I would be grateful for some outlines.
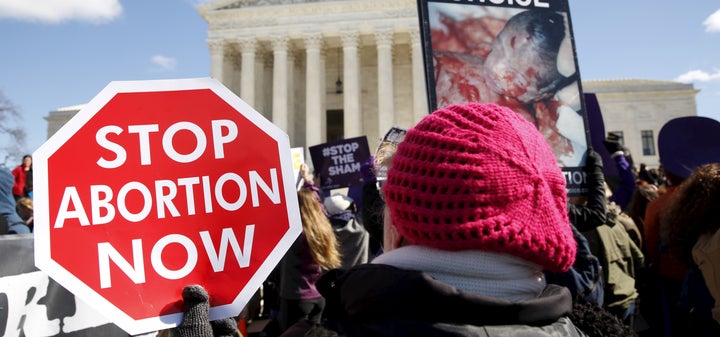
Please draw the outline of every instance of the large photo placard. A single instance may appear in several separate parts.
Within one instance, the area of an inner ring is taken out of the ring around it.
[[[438,1],[418,0],[429,107],[431,111],[452,104],[470,102],[490,102],[509,107],[536,125],[551,147],[566,177],[569,195],[577,195],[585,193],[585,177],[582,169],[589,144],[589,134],[573,37],[568,2],[563,0],[477,1]]]

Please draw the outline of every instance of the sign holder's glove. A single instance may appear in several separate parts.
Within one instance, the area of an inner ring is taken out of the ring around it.
[[[614,157],[619,154],[625,155],[624,154],[624,149],[622,145],[618,141],[609,139],[605,139],[603,143],[608,151],[611,155],[613,157]]]
[[[205,289],[198,285],[185,286],[182,293],[184,305],[184,313],[182,321],[178,327],[171,329],[173,337],[238,337],[240,334],[237,328],[237,322],[232,318],[223,319],[209,322],[209,296]]]
[[[370,183],[377,183],[377,178],[375,172],[375,159],[372,155],[368,160],[361,164],[360,170],[362,177],[363,183],[367,184]]]

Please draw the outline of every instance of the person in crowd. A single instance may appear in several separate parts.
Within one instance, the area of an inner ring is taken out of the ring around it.
[[[16,200],[20,198],[29,196],[28,192],[32,192],[32,157],[29,155],[24,155],[21,164],[16,167],[12,170],[12,174],[14,178],[14,183],[12,189],[12,193]],[[30,178],[30,187],[27,186],[28,178],[28,174]]]
[[[661,303],[651,306],[660,310],[655,312],[649,324],[661,326],[667,335],[682,336],[687,332],[688,311],[678,305],[683,283],[688,270],[688,265],[673,254],[669,253],[668,239],[670,231],[669,224],[665,219],[672,199],[679,185],[699,166],[718,161],[720,154],[720,122],[707,117],[695,116],[687,116],[673,119],[665,123],[658,134],[658,153],[665,177],[666,187],[659,187],[659,196],[648,204],[644,219],[644,239],[648,264],[648,278],[656,281],[652,288],[657,290],[644,298],[648,299],[655,298],[662,299]]]
[[[622,225],[622,226],[638,249],[642,249],[642,233],[630,215],[621,208],[622,207],[611,200],[614,194],[605,182],[605,190],[607,198],[607,213],[608,221]]]
[[[34,226],[34,221],[33,200],[29,197],[22,197],[16,201],[16,210],[18,214],[24,222],[26,226],[28,226],[32,233]]]
[[[604,287],[601,305],[620,319],[631,328],[634,324],[633,320],[635,309],[635,302],[639,295],[635,285],[635,276],[644,259],[639,247],[632,241],[628,232],[628,227],[637,230],[634,224],[623,225],[622,222],[632,222],[631,217],[622,214],[619,206],[610,201],[612,194],[604,180],[602,159],[599,154],[591,149],[588,152],[585,169],[587,176],[588,192],[584,198],[574,198],[574,202],[568,205],[570,222],[581,231],[582,235],[587,239],[592,255],[598,258],[601,266],[603,282],[597,282]]]
[[[649,170],[648,168],[648,173],[652,180],[655,181],[655,185],[660,185],[664,182],[664,178],[661,177],[660,172],[658,168],[650,168]]]
[[[0,235],[3,235],[8,233],[8,229],[9,225],[7,220],[4,216],[0,216]]]
[[[589,149],[586,156],[584,171],[587,173],[587,186],[588,190],[586,195],[570,198],[568,204],[568,215],[571,223],[581,232],[591,230],[605,223],[607,218],[607,201],[605,195],[605,191],[602,159],[596,151]]]
[[[604,282],[602,276],[603,275],[599,259],[592,252],[588,240],[583,234],[579,232],[575,226],[571,224],[573,235],[577,243],[576,259],[573,265],[568,271],[562,272],[554,272],[544,271],[545,276],[548,284],[556,284],[568,288],[573,298],[573,304],[589,304],[601,308],[604,303]]]
[[[591,231],[583,232],[588,240],[593,254],[600,259],[603,272],[605,291],[604,307],[630,327],[634,327],[634,319],[639,295],[636,278],[644,264],[644,255],[633,237],[640,241],[639,231],[628,215],[622,212],[616,204],[608,203],[607,222]]]
[[[605,199],[598,196],[602,193],[601,186],[603,180],[602,161],[599,154],[590,148],[586,156],[584,171],[587,173],[589,192],[583,196],[570,198],[567,205],[568,215],[577,245],[576,259],[572,267],[567,272],[557,273],[545,271],[545,275],[549,283],[557,284],[568,288],[573,296],[576,303],[589,303],[599,307],[604,305],[604,286],[600,261],[592,252],[588,240],[578,229],[590,230],[603,224],[606,219],[606,206]]]
[[[651,329],[662,329],[656,333],[662,333],[666,336],[682,336],[686,313],[675,306],[680,296],[681,284],[686,272],[686,265],[668,253],[667,242],[661,243],[661,220],[677,187],[685,178],[670,171],[665,170],[666,185],[661,186],[658,190],[658,197],[648,203],[644,217],[644,237],[647,268],[644,278],[651,282],[645,286],[646,293],[643,297],[645,316]]]
[[[31,232],[29,227],[25,223],[18,213],[16,207],[16,200],[13,194],[14,178],[12,172],[4,168],[0,168],[0,213],[5,221],[2,221],[2,227],[0,227],[0,234],[26,234]]]
[[[640,166],[638,174],[638,178],[643,181],[650,184],[657,185],[657,181],[649,171],[645,163],[641,163]]]
[[[653,296],[660,293],[655,288],[655,282],[647,262],[637,271],[635,278],[635,282],[639,295],[637,302],[637,316],[642,318],[640,320],[636,320],[638,329],[644,329],[640,333],[641,336],[656,336],[660,334],[660,330],[658,325],[650,326],[646,324],[646,317],[652,317],[657,309],[660,305],[659,299]],[[631,237],[640,248],[644,256],[647,256],[646,244],[643,240],[644,236],[644,218],[647,206],[649,202],[657,198],[658,194],[658,188],[654,185],[643,183],[637,185],[627,209],[626,213],[632,220],[640,235],[639,240],[631,235]]]
[[[665,220],[670,228],[669,243],[669,252],[676,256],[689,267],[684,279],[679,304],[688,311],[690,320],[685,333],[692,336],[720,336],[720,231],[720,209],[720,156],[718,162],[701,166],[677,188],[671,201]]]
[[[319,323],[325,306],[325,300],[316,288],[316,282],[324,271],[339,267],[341,263],[341,256],[339,252],[339,246],[331,225],[315,190],[304,186],[297,192],[303,231],[280,262],[280,304],[278,321],[283,331],[299,320],[308,320]]]
[[[369,234],[369,253],[370,259],[382,253],[383,235],[383,211],[385,204],[379,191],[375,163],[375,158],[371,156],[368,160],[361,164],[361,171],[363,183],[362,188],[362,200],[360,212],[363,220],[364,225]]]
[[[542,270],[567,271],[573,264],[577,248],[567,216],[565,180],[549,146],[534,125],[510,109],[492,104],[470,103],[445,107],[425,117],[410,130],[399,146],[382,189],[386,202],[384,217],[384,252],[370,263],[356,266],[347,271],[335,270],[325,273],[317,285],[327,302],[327,313],[341,334],[370,336],[475,335],[490,331],[494,334],[524,333],[530,335],[541,333],[554,336],[579,336],[579,332],[567,316],[572,312],[572,296],[566,288],[546,283]],[[304,335],[303,329],[290,329],[294,335]]]
[[[362,224],[358,221],[357,214],[356,205],[353,199],[345,195],[339,193],[335,193],[325,198],[324,203],[325,208],[339,244],[342,263],[340,268],[345,269],[349,269],[356,265],[368,262],[369,254],[369,234]]]
[[[650,184],[644,183],[636,186],[626,212],[632,219],[639,231],[641,236],[639,245],[642,251],[646,252],[645,246],[642,240],[644,236],[644,217],[647,209],[647,205],[658,197],[658,188]]]
[[[618,337],[638,337],[634,330],[625,324],[618,318],[606,310],[590,303],[576,303],[570,316],[571,319],[576,326],[589,337],[607,337],[611,336]]]
[[[633,193],[635,189],[635,182],[636,178],[634,173],[632,172],[631,165],[626,154],[625,147],[614,137],[608,137],[602,142],[615,162],[619,177],[619,182],[608,201],[613,202],[619,206],[621,210],[625,210],[632,198]]]

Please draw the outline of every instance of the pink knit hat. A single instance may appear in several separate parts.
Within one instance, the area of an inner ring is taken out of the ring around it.
[[[449,106],[424,117],[416,126],[408,130],[403,142],[399,145],[383,189],[393,224],[402,235],[412,243],[447,250],[476,249],[510,254],[538,264],[550,271],[566,271],[575,260],[576,245],[567,216],[565,179],[548,144],[534,125],[510,109],[493,104],[469,103]]]

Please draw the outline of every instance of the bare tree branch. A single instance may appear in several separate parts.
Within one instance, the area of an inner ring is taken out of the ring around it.
[[[5,152],[6,155],[13,156],[19,155],[25,145],[26,139],[26,132],[22,125],[23,118],[20,109],[13,104],[10,100],[5,97],[4,93],[0,90],[0,152]]]

